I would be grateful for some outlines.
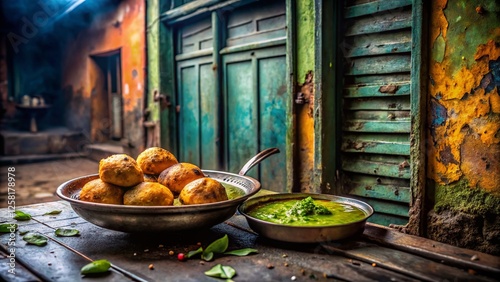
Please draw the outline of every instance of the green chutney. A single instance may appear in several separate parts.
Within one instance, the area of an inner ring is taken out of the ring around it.
[[[315,226],[338,225],[351,223],[367,218],[364,211],[353,205],[308,197],[303,199],[279,200],[261,204],[254,207],[248,212],[249,215],[258,219],[274,223],[296,226]]]

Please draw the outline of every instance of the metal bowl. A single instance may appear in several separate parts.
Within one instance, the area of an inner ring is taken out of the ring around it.
[[[282,193],[278,194],[272,194],[254,197],[246,201],[238,207],[238,211],[245,217],[251,229],[265,237],[281,241],[297,243],[313,243],[331,241],[344,239],[362,233],[364,229],[366,221],[374,212],[373,208],[368,204],[359,200],[344,197],[325,194],[297,193]],[[275,201],[297,199],[303,199],[310,196],[314,199],[319,199],[332,201],[351,205],[360,209],[365,213],[365,217],[361,220],[356,221],[346,224],[319,226],[295,226],[273,223],[250,216],[247,212],[251,210],[258,205]]]
[[[259,191],[261,187],[260,182],[250,177],[226,172],[207,170],[202,170],[205,175],[219,181],[224,185],[231,185],[244,191],[244,195],[233,199],[214,203],[192,205],[170,206],[134,206],[94,203],[79,200],[78,196],[82,187],[88,182],[99,177],[98,173],[69,180],[58,187],[56,194],[62,199],[69,202],[74,211],[84,219],[98,226],[108,229],[131,233],[177,231],[207,228],[223,222],[233,216],[238,206],[244,201]]]

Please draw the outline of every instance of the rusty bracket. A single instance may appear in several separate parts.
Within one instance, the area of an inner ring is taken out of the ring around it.
[[[154,100],[155,102],[159,102],[161,110],[171,107],[172,103],[170,101],[170,96],[165,94],[160,94],[158,90],[155,90],[154,93]]]

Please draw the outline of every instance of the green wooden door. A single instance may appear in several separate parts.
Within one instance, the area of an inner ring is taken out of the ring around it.
[[[216,91],[215,84],[218,75],[213,71],[212,48],[212,31],[210,18],[206,18],[197,22],[185,26],[179,29],[177,42],[179,53],[176,57],[177,66],[178,112],[178,137],[179,151],[177,155],[180,162],[189,162],[195,164],[204,169],[218,169],[220,156],[220,141],[219,95]]]
[[[286,176],[286,138],[288,129],[285,122],[290,111],[287,107],[286,99],[287,81],[285,0],[246,5],[221,13],[213,12],[212,18],[199,19],[180,26],[177,31],[177,48],[176,65],[178,114],[178,153],[180,161],[196,163],[204,169],[221,169],[237,173],[246,162],[261,150],[271,147],[280,148],[281,154],[268,158],[247,174],[260,180],[264,188],[282,192],[287,189]]]
[[[399,0],[397,1],[345,1],[344,18],[344,39],[340,45],[345,61],[343,76],[344,84],[342,100],[343,108],[342,112],[341,157],[342,181],[344,192],[371,204],[376,212],[370,221],[385,225],[392,224],[405,225],[408,221],[409,202],[411,197],[410,186],[411,171],[410,166],[411,95],[419,95],[411,92],[412,64],[412,47],[412,0]]]

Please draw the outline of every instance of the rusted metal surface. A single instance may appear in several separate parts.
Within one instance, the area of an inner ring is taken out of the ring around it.
[[[347,281],[423,281],[449,280],[494,281],[500,273],[500,258],[450,246],[426,239],[400,233],[381,226],[368,224],[363,235],[339,241],[316,244],[301,244],[285,243],[260,237],[249,228],[243,216],[236,215],[226,222],[205,230],[185,233],[151,234],[130,234],[102,229],[79,218],[66,202],[52,202],[17,208],[34,216],[30,221],[19,221],[19,230],[16,234],[16,259],[18,278],[27,277],[32,280],[69,281],[218,281],[203,274],[218,263],[232,267],[237,271],[236,281],[267,281],[310,280],[325,281],[332,278]],[[216,255],[214,261],[206,262],[197,258],[181,262],[175,256],[180,252],[184,253],[206,246],[225,234],[229,237],[229,250],[244,248],[255,248],[259,253],[243,257]],[[88,259],[108,259],[116,268],[103,276],[81,277],[80,268],[88,263]],[[42,247],[25,244],[19,231],[36,231],[50,238],[48,244]],[[53,230],[59,227],[76,228],[82,234],[78,237],[56,237]],[[0,235],[0,247],[4,262],[8,251],[9,233]],[[0,213],[0,221],[11,220],[5,208]],[[14,278],[2,270],[0,276],[8,281]],[[53,210],[61,210],[61,214],[48,216],[43,214]]]

